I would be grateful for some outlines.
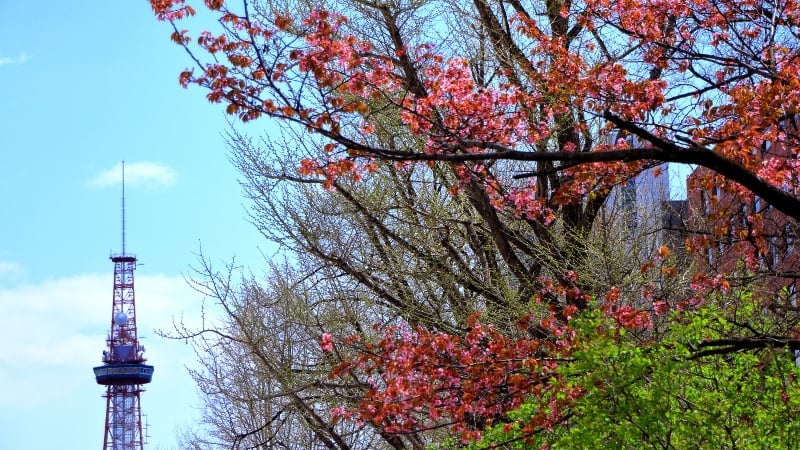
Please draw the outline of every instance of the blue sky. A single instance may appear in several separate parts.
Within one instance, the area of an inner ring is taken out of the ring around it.
[[[198,418],[196,390],[184,367],[196,358],[188,344],[160,339],[152,330],[169,328],[173,316],[196,322],[202,297],[183,281],[201,245],[205,254],[223,264],[235,256],[238,262],[258,268],[263,241],[246,219],[246,211],[234,170],[228,162],[222,135],[228,125],[220,107],[209,105],[199,90],[183,90],[177,83],[177,75],[189,63],[184,53],[169,41],[170,28],[154,19],[146,1],[31,2],[0,0],[0,344],[0,448],[5,450],[90,449],[102,446],[105,403],[101,396],[104,390],[94,383],[92,367],[99,364],[110,320],[113,265],[107,256],[121,250],[119,161],[126,160],[127,250],[139,257],[136,284],[138,326],[150,361],[157,369],[141,400],[149,426],[149,449],[177,448],[177,431],[191,426]]]

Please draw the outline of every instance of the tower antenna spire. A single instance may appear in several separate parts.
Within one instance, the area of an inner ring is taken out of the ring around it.
[[[121,210],[122,240],[122,255],[124,256],[126,255],[125,246],[126,242],[125,217],[125,161],[123,160],[121,164],[122,172],[122,193],[121,204],[122,212]]]

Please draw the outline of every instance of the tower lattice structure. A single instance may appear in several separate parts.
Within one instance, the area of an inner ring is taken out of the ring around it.
[[[103,450],[143,450],[144,444],[140,399],[143,385],[152,381],[154,366],[145,364],[144,347],[138,341],[134,281],[134,273],[136,266],[136,257],[125,253],[124,210],[124,164],[123,167],[123,254],[110,256],[114,266],[114,280],[110,330],[107,340],[107,349],[103,351],[102,365],[94,368],[95,377],[98,384],[106,386],[106,408]]]

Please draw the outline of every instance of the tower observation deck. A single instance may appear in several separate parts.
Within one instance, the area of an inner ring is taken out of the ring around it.
[[[154,370],[154,366],[145,364],[144,347],[139,343],[137,329],[134,283],[134,274],[137,258],[124,253],[124,166],[123,164],[123,253],[110,258],[114,265],[114,275],[110,330],[107,340],[107,349],[103,351],[102,365],[93,368],[97,384],[106,386],[106,411],[103,450],[143,450],[144,446],[140,404],[142,385],[150,383]]]

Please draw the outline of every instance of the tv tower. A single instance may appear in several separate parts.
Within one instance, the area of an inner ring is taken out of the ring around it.
[[[114,264],[114,279],[110,329],[107,341],[107,350],[103,350],[102,365],[94,368],[96,383],[107,386],[105,397],[106,403],[105,428],[103,450],[143,450],[144,446],[140,404],[140,395],[144,390],[141,386],[151,382],[154,366],[143,364],[147,360],[143,356],[145,349],[138,341],[137,330],[134,285],[134,272],[136,265],[136,257],[125,253],[125,214],[124,161],[122,167],[122,253],[109,257]]]

